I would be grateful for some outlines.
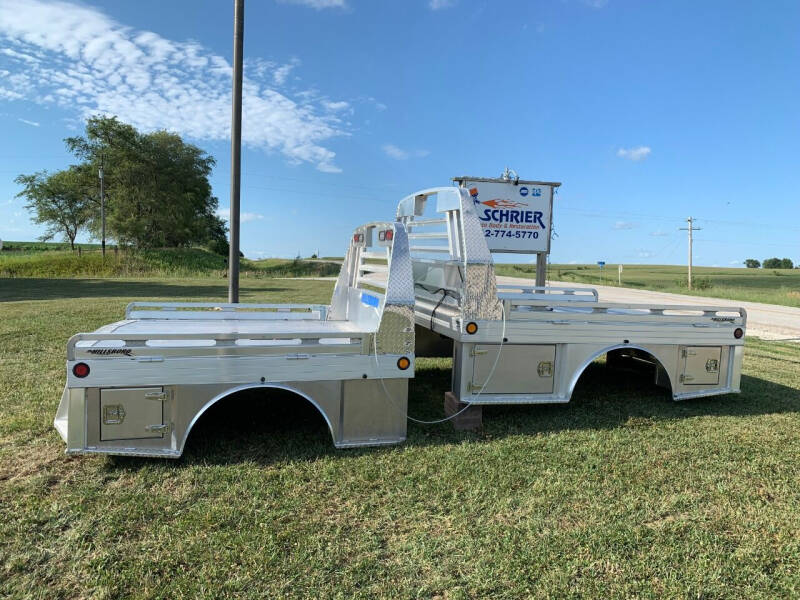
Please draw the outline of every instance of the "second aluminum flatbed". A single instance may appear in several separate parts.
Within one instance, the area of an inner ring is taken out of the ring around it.
[[[607,354],[610,363],[626,362],[650,368],[656,383],[670,389],[674,400],[739,392],[746,316],[743,308],[602,303],[593,289],[538,288],[531,284],[498,285],[492,255],[486,241],[489,231],[482,228],[469,191],[454,186],[422,190],[401,200],[396,216],[408,228],[415,286],[415,315],[418,356],[453,354],[452,394],[463,404],[533,404],[569,402],[581,373],[597,358]]]

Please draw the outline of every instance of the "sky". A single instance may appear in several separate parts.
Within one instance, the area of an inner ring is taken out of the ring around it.
[[[694,263],[699,265],[741,266],[745,258],[787,257],[800,261],[800,2],[565,0],[247,0],[245,22],[241,246],[247,257],[342,256],[351,230],[364,221],[392,220],[399,198],[422,188],[445,185],[456,175],[498,176],[507,165],[525,179],[563,182],[554,202],[553,262],[683,264],[686,260],[686,217],[695,217]],[[86,1],[0,0],[0,240],[33,240],[43,231],[30,222],[14,178],[21,173],[62,169],[74,161],[62,139],[80,132],[85,118],[97,114],[114,115],[144,131],[165,129],[176,132],[217,158],[211,182],[223,217],[229,208],[230,104],[233,2],[221,0],[92,0]]]

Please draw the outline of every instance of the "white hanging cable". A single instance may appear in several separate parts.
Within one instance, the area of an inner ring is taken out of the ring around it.
[[[498,365],[505,339],[506,327],[506,316],[504,303],[500,302],[502,318],[502,331],[497,356],[487,378],[475,396],[480,396],[489,382],[492,378]],[[429,425],[444,423],[457,417],[472,406],[469,402],[465,407],[452,415],[441,419],[428,421],[415,418],[405,413],[407,419],[418,424]],[[386,396],[392,406],[399,409],[385,386],[384,378],[380,376],[379,380]],[[376,368],[380,372],[377,347],[377,334],[373,338],[373,343],[375,355]]]

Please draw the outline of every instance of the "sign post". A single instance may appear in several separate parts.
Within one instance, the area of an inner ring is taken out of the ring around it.
[[[485,178],[466,176],[452,178],[456,184],[469,191],[489,249],[491,253],[536,254],[536,287],[545,287],[547,259],[551,244],[553,195],[560,182],[521,180],[507,171],[502,178]]]
[[[623,269],[623,265],[619,263],[618,268],[618,284],[621,288],[621,277]]]
[[[603,272],[603,268],[605,265],[606,264],[605,261],[597,261],[598,266],[599,266],[601,278],[601,284],[604,283]]]

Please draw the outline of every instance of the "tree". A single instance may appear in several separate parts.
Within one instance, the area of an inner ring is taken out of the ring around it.
[[[107,234],[121,243],[141,247],[172,247],[207,244],[218,250],[227,245],[225,223],[215,213],[218,206],[217,198],[213,196],[208,178],[216,161],[197,146],[185,143],[177,134],[164,131],[142,134],[133,127],[110,117],[92,117],[87,122],[85,135],[65,140],[69,149],[85,162],[79,168],[90,177],[95,177],[102,164],[105,173]],[[100,237],[99,197],[95,197],[95,206],[89,226],[94,237]]]
[[[83,191],[81,184],[81,175],[76,166],[50,174],[44,171],[28,175],[20,175],[14,180],[24,188],[17,196],[26,198],[28,202],[24,207],[34,213],[33,219],[35,223],[47,225],[47,229],[40,239],[46,241],[60,235],[68,242],[73,250],[76,237],[82,228],[90,221],[92,204],[90,196]]]
[[[761,265],[760,261],[750,258],[745,260],[745,264],[747,268],[753,268],[758,269]]]
[[[792,260],[788,258],[780,259],[775,257],[773,258],[765,259],[763,262],[763,267],[766,269],[792,269],[794,265]]]

